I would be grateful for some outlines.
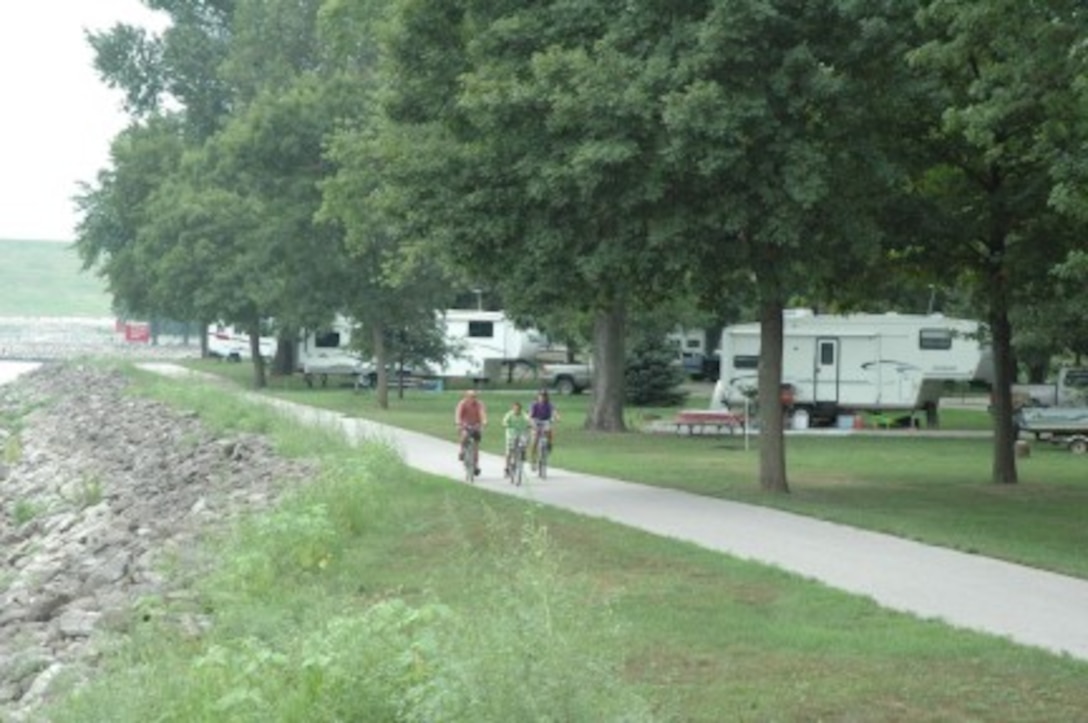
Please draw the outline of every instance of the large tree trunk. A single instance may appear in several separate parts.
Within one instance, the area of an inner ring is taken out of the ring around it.
[[[259,320],[249,322],[247,331],[249,338],[249,343],[254,375],[254,389],[264,389],[267,385],[266,367],[265,361],[261,353],[260,340],[261,329]]]
[[[289,377],[296,371],[297,357],[297,330],[289,333],[282,330],[277,338],[276,352],[273,361],[273,374]]]
[[[384,409],[389,409],[389,396],[387,366],[387,351],[385,343],[385,328],[381,322],[372,320],[368,325],[371,330],[373,351],[376,364],[376,392],[379,408]]]
[[[992,480],[995,484],[1015,484],[1018,480],[1015,452],[1015,445],[1017,434],[1013,418],[1014,413],[1011,386],[1015,379],[1011,341],[1012,332],[1008,314],[1008,292],[1004,279],[1004,273],[998,263],[990,274],[990,325],[993,338],[994,378],[992,405],[994,420],[994,440]]]
[[[619,432],[626,431],[623,413],[625,394],[625,363],[626,309],[623,302],[615,300],[609,309],[597,311],[594,321],[593,375],[592,400],[585,423],[585,429],[598,431]]]
[[[781,393],[784,325],[783,317],[784,305],[779,294],[767,294],[760,304],[760,354],[758,380],[758,400],[760,423],[759,445],[760,451],[760,487],[767,492],[789,493],[786,470],[784,435],[784,420]]]

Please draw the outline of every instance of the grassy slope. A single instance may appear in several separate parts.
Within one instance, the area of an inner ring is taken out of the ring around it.
[[[71,244],[34,241],[0,240],[0,316],[103,317],[111,315],[111,301],[102,280],[90,273],[81,271],[81,262]]]
[[[643,693],[663,720],[1045,721],[1078,719],[1088,706],[1084,664],[881,609],[870,603],[771,569],[607,523],[484,493],[387,463],[377,464],[374,449],[347,449],[222,393],[197,384],[143,378],[146,391],[199,412],[204,420],[273,433],[285,453],[321,454],[339,470],[335,485],[315,484],[299,504],[250,529],[255,533],[216,547],[213,558],[223,565],[194,608],[215,611],[217,625],[199,638],[134,621],[129,632],[135,644],[86,696],[52,720],[398,720],[394,712],[380,713],[382,701],[410,702],[438,694],[443,720],[611,720],[593,700],[574,708],[565,700],[609,681],[586,669],[581,656],[619,657],[623,679]],[[417,614],[403,639],[363,623],[375,608],[399,599],[416,608],[438,600],[453,613],[436,630]],[[466,679],[478,704],[512,699],[471,715],[450,710]],[[523,555],[526,518],[556,541],[556,552],[543,554],[531,543]],[[379,671],[399,663],[405,666],[391,690],[374,692]],[[541,710],[518,710],[514,697],[539,693]],[[387,639],[394,647],[371,659],[359,652]],[[318,534],[316,510],[327,516],[336,536]],[[561,454],[575,456],[575,431],[569,430]],[[313,391],[306,400],[330,402],[340,393]],[[171,613],[148,604],[151,619],[169,621]],[[368,399],[345,391],[343,398],[360,407]],[[426,396],[427,404],[444,408],[448,398]],[[717,446],[716,455],[727,459],[741,453]],[[598,616],[610,609],[611,623]]]

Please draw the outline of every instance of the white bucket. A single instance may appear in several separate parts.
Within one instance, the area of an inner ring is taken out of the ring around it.
[[[793,413],[792,420],[792,428],[795,430],[805,430],[809,428],[809,414],[807,410],[803,409],[798,409]]]

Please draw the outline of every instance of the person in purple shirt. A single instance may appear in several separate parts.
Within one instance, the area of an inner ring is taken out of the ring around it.
[[[545,434],[549,452],[551,451],[554,442],[553,423],[559,421],[559,413],[550,400],[547,389],[540,389],[536,401],[532,404],[529,415],[533,429],[533,440],[530,446],[530,457],[532,465],[536,467],[537,447],[537,439],[540,434]]]

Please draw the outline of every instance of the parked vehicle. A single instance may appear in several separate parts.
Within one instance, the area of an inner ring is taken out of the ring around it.
[[[705,373],[705,362],[708,356],[707,351],[707,333],[705,329],[687,329],[678,327],[673,331],[666,335],[666,342],[677,352],[676,364],[681,367],[686,375],[698,379],[703,377]]]
[[[238,362],[251,359],[250,342],[249,335],[238,330],[234,327],[222,324],[215,324],[208,327],[208,354],[213,357],[234,362]],[[275,356],[277,345],[276,339],[272,337],[261,337],[259,341],[260,354],[264,359],[269,360]]]
[[[592,385],[592,367],[587,364],[581,364],[545,363],[538,368],[538,378],[542,386],[552,388],[562,395],[580,394]]]
[[[428,370],[410,365],[402,367],[395,363],[390,363],[387,367],[387,382],[393,388],[401,386],[415,388],[429,381],[433,381],[433,377]],[[359,381],[361,385],[372,388],[377,386],[378,367],[372,362],[364,365]]]
[[[1017,413],[1016,420],[1017,427],[1034,435],[1036,439],[1044,439],[1060,444],[1065,444],[1073,453],[1082,454],[1088,452],[1088,406],[1080,407],[1029,407],[1021,408]]]
[[[367,369],[362,358],[351,346],[352,325],[348,319],[339,318],[327,328],[306,332],[298,344],[296,352],[296,366],[308,385],[312,385],[316,379],[323,385],[327,384],[329,377],[336,376],[348,377],[357,385],[360,381],[361,377]]]
[[[544,339],[536,330],[520,328],[501,311],[464,310],[451,309],[438,312],[445,324],[445,338],[452,351],[446,362],[437,368],[433,376],[481,378],[497,376],[502,365],[521,363],[530,366]],[[320,378],[323,382],[331,375],[354,376],[359,384],[373,383],[377,375],[373,361],[364,360],[353,347],[351,339],[354,330],[351,320],[340,317],[328,328],[307,334],[299,344],[296,357],[299,370],[311,384],[314,378]],[[428,370],[414,369],[412,373],[418,376],[432,376]]]
[[[1011,387],[1015,407],[1034,406],[1088,406],[1088,368],[1061,368],[1054,382],[1049,384],[1015,384]]]
[[[883,314],[817,315],[807,310],[787,310],[784,320],[783,370],[782,383],[791,393],[788,404],[795,410],[805,413],[813,423],[834,422],[840,416],[862,411],[912,413],[916,410],[926,411],[929,424],[935,425],[941,387],[945,381],[991,380],[992,360],[988,347],[979,339],[979,322],[936,315]],[[724,328],[722,335],[720,378],[712,395],[711,408],[742,409],[745,401],[755,399],[761,348],[759,323],[745,323]]]
[[[525,364],[528,368],[544,343],[543,335],[533,329],[524,329],[519,327],[501,311],[449,309],[439,313],[445,324],[445,339],[454,352],[437,371],[439,376],[456,377],[485,378],[498,375],[503,364]]]

